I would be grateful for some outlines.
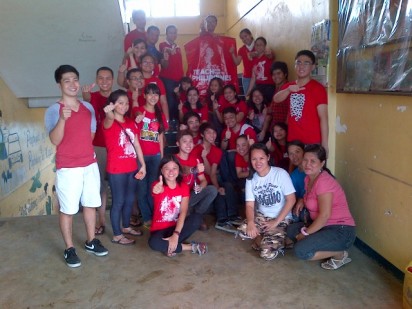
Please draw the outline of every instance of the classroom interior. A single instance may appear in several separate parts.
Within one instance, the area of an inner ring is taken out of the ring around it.
[[[74,238],[83,265],[78,269],[69,269],[65,264],[62,255],[64,245],[59,231],[55,197],[53,193],[54,175],[53,147],[49,141],[43,125],[45,107],[31,107],[30,99],[14,92],[14,84],[27,78],[24,74],[9,77],[4,59],[14,56],[6,52],[0,54],[0,131],[7,132],[14,156],[0,159],[0,237],[1,251],[0,307],[5,308],[150,308],[268,308],[402,308],[404,269],[412,259],[412,247],[409,239],[412,234],[412,174],[407,159],[412,149],[412,104],[408,95],[343,93],[337,91],[337,80],[340,74],[336,57],[339,37],[338,12],[340,1],[326,0],[200,0],[200,16],[188,18],[147,19],[147,25],[156,24],[163,34],[167,25],[173,23],[179,30],[178,44],[182,46],[197,36],[201,20],[210,13],[218,17],[217,33],[237,38],[238,48],[242,45],[238,35],[241,29],[248,27],[255,37],[264,36],[280,61],[285,61],[289,66],[290,80],[294,79],[293,64],[296,51],[310,48],[312,25],[330,19],[331,29],[328,66],[329,146],[328,165],[345,190],[351,211],[357,223],[357,245],[349,251],[354,262],[333,273],[321,269],[318,263],[297,260],[291,251],[271,262],[262,261],[250,247],[250,243],[214,229],[197,233],[192,237],[210,244],[210,253],[200,257],[185,253],[172,259],[153,252],[147,246],[148,231],[132,248],[110,244],[111,227],[100,238],[110,254],[103,258],[92,256],[80,249],[83,243],[84,231],[81,214],[75,216]],[[4,30],[5,20],[15,20],[6,33],[0,36],[3,44],[18,46],[20,53],[25,45],[30,62],[41,72],[42,64],[36,62],[36,54],[30,53],[30,45],[55,59],[56,50],[47,35],[33,35],[32,40],[19,44],[13,43],[21,32],[37,28],[31,25],[30,12],[48,18],[51,0],[39,0],[36,6],[27,3],[27,8],[7,0],[0,3],[0,24]],[[65,6],[65,16],[69,19],[79,11],[93,10],[107,14],[103,5],[113,1],[92,0],[89,4],[76,0]],[[91,83],[95,76],[80,73],[80,83]],[[55,26],[60,31],[69,33],[71,28],[61,28],[68,23],[62,21]],[[27,87],[37,88],[35,74]],[[92,43],[91,29],[82,39]],[[34,102],[40,101],[48,95],[39,94]],[[112,63],[121,63],[121,57],[117,60],[111,59]],[[51,72],[50,86],[55,87]],[[18,62],[10,64],[18,67]]]

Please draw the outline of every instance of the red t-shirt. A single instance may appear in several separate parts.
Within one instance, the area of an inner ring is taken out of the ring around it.
[[[236,169],[238,167],[242,169],[242,172],[245,172],[249,170],[249,166],[248,162],[244,159],[244,157],[237,153],[235,155],[235,165]]]
[[[127,90],[127,94],[129,102],[129,109],[127,113],[127,116],[131,118],[135,118],[136,114],[136,108],[133,108],[133,93],[131,90]],[[137,99],[139,107],[145,105],[146,101],[142,90],[139,90],[140,94],[139,94]]]
[[[118,174],[132,172],[138,169],[136,152],[133,143],[138,130],[135,122],[125,116],[125,121],[121,123],[115,120],[110,128],[106,129],[103,126],[103,132],[105,137],[107,152],[107,161],[106,172],[113,174]]]
[[[101,147],[105,147],[105,143],[104,136],[102,130],[102,124],[105,118],[105,113],[103,109],[106,106],[108,98],[104,96],[98,91],[94,92],[89,93],[91,96],[90,103],[93,107],[95,112],[96,122],[96,131],[95,136],[93,140],[93,145],[96,146]]]
[[[159,44],[159,49],[162,54],[164,52],[165,48],[169,48],[174,50],[175,54],[169,53],[168,67],[164,68],[162,67],[160,71],[159,76],[165,78],[178,82],[184,76],[183,67],[182,56],[180,47],[175,44],[171,44],[165,41]]]
[[[153,214],[153,218],[150,230],[151,232],[168,228],[176,225],[180,212],[180,205],[183,198],[190,196],[190,190],[188,186],[183,181],[179,186],[178,183],[174,189],[169,188],[167,185],[164,185],[164,192],[157,194],[152,193],[154,204]],[[152,188],[159,182],[157,181],[153,183]]]
[[[231,133],[231,136],[228,142],[228,145],[227,150],[231,150],[236,149],[236,140],[240,135],[244,134],[255,141],[256,142],[257,141],[257,137],[256,133],[253,128],[253,127],[247,124],[243,124],[238,132],[234,132],[230,127],[229,129]],[[227,127],[222,131],[221,138],[225,140],[225,135],[228,128]]]
[[[223,153],[221,149],[214,145],[211,145],[210,151],[209,152],[206,157],[211,167],[214,164],[219,165],[222,157]],[[201,155],[204,149],[204,148],[203,144],[199,144],[192,150],[191,155],[192,156],[201,160],[202,156]],[[209,185],[210,183],[211,185],[211,179],[209,174],[205,173],[205,177]]]
[[[196,112],[200,117],[202,122],[208,121],[208,110],[207,106],[203,105],[202,106],[200,109],[196,108],[195,109],[191,109],[191,111]],[[184,104],[182,110],[183,114],[189,113],[188,112],[190,111]]]
[[[247,78],[251,78],[252,76],[253,63],[253,59],[251,60],[248,55],[249,53],[255,51],[254,47],[250,52],[244,44],[243,46],[239,48],[238,53],[239,56],[241,56],[243,64],[244,69],[243,72],[243,77]]]
[[[244,116],[243,117],[240,121],[242,123],[244,123],[248,114],[248,109],[247,105],[243,100],[239,100],[235,103],[234,104],[229,102],[225,99],[223,100],[222,100],[220,105],[219,108],[219,112],[221,112],[222,113],[225,108],[229,107],[233,107],[235,108],[237,113],[242,112],[243,112]]]
[[[160,153],[160,138],[159,133],[160,123],[156,117],[155,113],[149,112],[142,106],[137,107],[137,111],[141,113],[145,112],[145,116],[141,122],[137,124],[139,140],[142,149],[143,155],[155,155]],[[165,117],[162,112],[162,119],[163,125],[166,131],[168,129],[168,125]]]
[[[125,53],[127,51],[129,47],[131,47],[135,39],[142,39],[146,41],[146,32],[141,32],[137,29],[135,29],[126,34],[126,35],[124,39],[124,49]]]
[[[290,107],[288,115],[288,141],[299,140],[306,144],[310,144],[321,143],[320,119],[318,113],[317,107],[322,104],[328,104],[327,94],[324,86],[315,80],[312,79],[303,87],[306,88],[298,92],[292,93],[288,96]],[[295,81],[283,85],[281,89],[285,89],[291,85],[296,85]]]
[[[197,177],[198,175],[202,175],[205,173],[196,173],[197,161],[198,159],[201,163],[202,162],[201,158],[198,158],[194,156],[190,155],[187,160],[184,160],[177,155],[175,156],[179,161],[180,165],[182,166],[183,178],[183,182],[187,184],[191,190],[193,188],[195,180],[195,176],[198,184],[200,183],[200,182]]]
[[[254,58],[253,61],[253,71],[255,74],[256,80],[255,82],[257,85],[262,84],[274,84],[272,77],[271,72],[272,59],[270,59],[265,55],[263,55],[258,58]]]
[[[272,141],[272,144],[274,148],[274,152],[272,153],[274,161],[276,167],[279,167],[285,169],[287,172],[289,169],[289,159],[286,145],[280,145],[280,148],[278,148]]]
[[[85,167],[95,162],[96,162],[92,141],[91,131],[92,113],[93,109],[91,104],[87,103],[92,111],[85,106],[86,102],[79,104],[79,110],[76,112],[72,110],[71,115],[65,122],[64,135],[62,140],[59,145],[56,146],[56,169],[64,168]],[[59,103],[59,114],[61,116],[63,105]]]

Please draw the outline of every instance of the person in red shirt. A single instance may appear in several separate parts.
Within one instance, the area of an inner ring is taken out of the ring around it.
[[[239,48],[237,55],[236,56],[234,45],[230,50],[234,63],[238,66],[242,61],[243,63],[242,86],[244,91],[248,90],[250,82],[252,75],[254,53],[255,51],[254,44],[254,40],[251,31],[247,28],[241,30],[239,36],[244,44],[243,46]]]
[[[83,216],[87,234],[87,239],[84,246],[87,251],[98,256],[107,256],[108,251],[95,236],[95,224],[96,208],[101,206],[100,191],[100,176],[94,153],[92,142],[96,128],[96,120],[93,108],[90,103],[78,100],[77,96],[80,89],[79,76],[77,69],[70,65],[61,65],[55,71],[54,77],[61,91],[61,99],[46,110],[45,117],[45,126],[52,144],[56,146],[56,191],[59,201],[59,225],[65,244],[64,259],[69,267],[81,267],[81,262],[76,253],[74,246],[72,233],[73,229],[73,215],[79,211],[79,204],[83,204]]]
[[[141,57],[141,61],[142,71],[145,81],[145,85],[152,83],[156,84],[160,90],[160,97],[159,104],[161,109],[165,116],[167,121],[169,121],[169,110],[166,95],[166,90],[163,83],[161,79],[157,77],[153,74],[155,65],[157,60],[152,54],[146,54]]]
[[[172,155],[167,155],[160,161],[159,170],[159,180],[153,183],[151,192],[154,200],[154,211],[151,229],[151,234],[148,243],[151,249],[162,252],[167,256],[172,257],[183,251],[188,251],[202,255],[207,252],[207,243],[192,242],[189,244],[183,242],[193,234],[200,227],[202,220],[202,214],[194,213],[189,214],[189,205],[190,189],[183,179],[182,174],[182,169],[178,160]]]
[[[244,190],[245,180],[249,175],[249,151],[250,147],[248,139],[246,135],[241,135],[237,138],[236,143],[235,166],[238,179],[241,181],[239,183],[242,190],[243,188]]]
[[[117,80],[118,85],[127,89],[129,86],[127,82],[127,78],[126,74],[132,69],[137,68],[141,68],[140,60],[141,56],[147,53],[147,46],[146,42],[142,39],[137,39],[133,42],[133,46],[126,52],[121,65],[118,71],[118,75]]]
[[[215,102],[214,106],[214,110],[219,121],[223,124],[223,118],[222,114],[224,109],[228,107],[234,107],[237,112],[236,117],[237,122],[241,123],[241,124],[245,123],[246,115],[247,117],[248,109],[246,103],[238,97],[235,86],[231,84],[223,86],[223,95],[224,99],[219,105],[219,102]]]
[[[177,27],[173,25],[166,26],[166,41],[159,43],[159,51],[163,54],[163,58],[161,61],[161,69],[159,75],[165,85],[167,101],[169,106],[170,119],[174,119],[178,120],[178,107],[179,101],[176,100],[174,93],[174,89],[178,86],[181,79],[184,75],[183,68],[183,63],[181,49],[175,42],[177,38]]]
[[[82,96],[84,101],[90,102],[94,109],[96,118],[96,133],[93,140],[93,144],[100,173],[100,192],[102,204],[100,208],[98,208],[98,221],[96,225],[95,232],[96,235],[100,235],[105,232],[106,216],[107,194],[108,184],[106,180],[106,174],[107,150],[106,150],[102,126],[105,115],[103,109],[112,90],[114,74],[112,70],[107,67],[100,67],[96,73],[96,82],[90,85],[86,85],[82,87]],[[99,91],[92,92],[92,91],[96,84],[99,88]]]
[[[186,102],[187,98],[187,91],[192,85],[192,81],[189,77],[185,76],[180,80],[180,81],[179,85],[174,89],[175,96],[178,102],[178,103],[182,103]]]
[[[204,165],[201,161],[201,158],[197,158],[191,154],[194,147],[192,134],[186,130],[181,130],[177,135],[177,146],[179,147],[179,151],[176,157],[179,161],[182,167],[183,179],[190,187],[191,191],[189,203],[189,207],[195,212],[203,215],[208,211],[217,194],[217,190],[214,186],[208,185],[207,181],[204,175]],[[201,224],[201,229],[206,230],[207,226],[205,222]]]
[[[201,143],[202,141],[202,137],[199,131],[201,118],[200,118],[199,114],[193,111],[189,111],[184,115],[183,122],[180,126],[180,130],[187,130],[191,133],[193,138],[193,142],[195,146]]]
[[[127,92],[128,97],[129,101],[129,109],[127,115],[128,117],[132,118],[132,119],[136,117],[137,109],[139,106],[143,106],[145,104],[144,91],[145,81],[143,77],[143,74],[141,70],[137,68],[133,68],[127,72],[126,79],[127,77],[127,82],[129,86]]]
[[[248,101],[248,121],[253,127],[257,133],[257,138],[259,142],[266,142],[270,135],[270,133],[268,130],[270,123],[271,117],[268,117],[268,106],[266,101],[261,90],[255,87],[252,91]]]
[[[160,95],[160,89],[154,84],[148,84],[145,88],[144,92],[146,101],[145,105],[137,107],[137,114],[135,121],[138,125],[138,132],[139,140],[147,167],[146,170],[146,177],[143,179],[138,181],[137,196],[138,205],[141,211],[144,223],[146,227],[149,227],[151,223],[153,214],[153,200],[150,192],[152,183],[156,180],[157,176],[158,168],[161,159],[164,153],[164,133],[168,128],[168,124],[157,103],[158,103]]]
[[[324,86],[311,78],[311,72],[316,68],[316,58],[312,51],[306,50],[300,50],[295,57],[295,69],[298,80],[284,84],[282,89],[274,95],[273,100],[277,103],[287,100],[290,102],[287,122],[289,130],[288,133],[288,141],[299,140],[306,144],[320,144],[328,151],[328,135],[329,131],[328,122],[328,100],[327,93]]]
[[[203,105],[200,100],[199,97],[199,92],[197,88],[192,86],[187,89],[187,101],[183,103],[179,103],[179,122],[183,122],[184,115],[185,115],[190,111],[196,112],[200,117],[200,121],[203,123],[208,121],[208,110],[207,106]]]
[[[272,79],[271,72],[271,66],[274,60],[273,56],[266,50],[267,43],[266,38],[260,37],[255,40],[255,45],[256,55],[253,61],[253,68],[252,77],[250,82],[249,87],[246,92],[246,95],[248,98],[252,90],[255,87],[259,88],[263,92],[265,99],[271,103],[274,92],[275,87]]]
[[[110,217],[114,235],[111,242],[123,245],[129,245],[134,244],[134,240],[128,238],[123,234],[129,234],[135,236],[142,236],[142,231],[132,229],[129,225],[137,186],[137,180],[145,178],[146,172],[146,166],[138,138],[137,133],[137,126],[134,121],[125,116],[129,108],[127,93],[123,90],[117,90],[112,92],[108,99],[109,104],[104,109],[106,116],[104,121],[103,130],[105,138],[108,155],[106,169],[111,190],[112,196],[112,206],[110,212]],[[138,167],[136,158],[140,163],[140,170]]]
[[[144,11],[142,10],[134,10],[132,13],[132,19],[135,25],[136,25],[136,29],[131,31],[125,36],[124,43],[124,50],[125,52],[131,47],[133,42],[137,39],[141,39],[146,40],[146,33],[145,29],[146,25],[146,16]]]
[[[282,168],[289,172],[290,168],[290,161],[288,156],[287,147],[287,136],[288,128],[286,124],[281,122],[279,122],[274,125],[271,138],[266,144],[267,147],[271,154],[272,159],[275,166]]]

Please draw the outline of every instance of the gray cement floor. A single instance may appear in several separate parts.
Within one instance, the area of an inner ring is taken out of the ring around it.
[[[321,269],[318,262],[308,262],[297,260],[289,249],[284,256],[269,262],[260,259],[255,251],[250,249],[250,241],[235,239],[232,235],[212,228],[206,232],[196,232],[191,239],[209,242],[209,253],[201,257],[186,252],[173,258],[169,258],[150,250],[147,245],[148,232],[142,237],[136,238],[137,244],[129,247],[111,244],[111,226],[106,227],[106,234],[99,237],[110,253],[105,257],[97,257],[86,252],[83,248],[85,231],[81,215],[76,215],[74,227],[74,241],[83,266],[73,269],[66,266],[63,257],[64,246],[59,230],[57,216],[27,217],[0,220],[1,267],[0,288],[0,308],[231,308],[398,308],[402,308],[402,283],[354,247],[349,251],[353,262],[336,271],[328,271]]]

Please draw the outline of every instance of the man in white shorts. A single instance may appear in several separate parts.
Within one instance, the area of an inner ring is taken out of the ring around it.
[[[56,189],[60,207],[59,224],[66,247],[64,254],[66,264],[70,267],[79,267],[82,263],[77,255],[73,244],[72,231],[73,215],[79,211],[79,201],[83,206],[83,215],[87,233],[87,240],[85,244],[85,250],[98,256],[107,256],[108,251],[95,236],[95,218],[96,208],[101,206],[100,191],[100,177],[92,143],[93,137],[96,130],[96,122],[93,108],[89,103],[77,100],[77,95],[80,89],[79,74],[75,68],[69,65],[61,65],[55,72],[55,79],[61,90],[62,96],[59,101],[48,108],[45,115],[45,125],[51,141],[56,147]]]

